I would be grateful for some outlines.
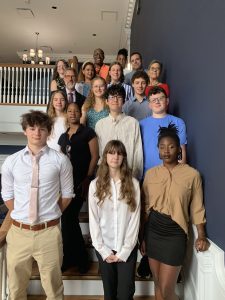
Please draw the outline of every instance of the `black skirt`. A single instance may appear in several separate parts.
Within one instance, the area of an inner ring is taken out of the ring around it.
[[[165,264],[173,266],[178,266],[182,265],[186,254],[187,236],[182,228],[167,215],[159,213],[159,212],[152,210],[149,216],[147,224],[146,222],[145,234],[146,248],[148,257],[159,261]]]

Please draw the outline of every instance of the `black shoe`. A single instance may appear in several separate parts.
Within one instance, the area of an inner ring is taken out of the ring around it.
[[[148,256],[143,256],[141,260],[137,269],[137,276],[141,278],[145,278],[147,279],[151,277],[152,275],[149,265],[148,258]]]

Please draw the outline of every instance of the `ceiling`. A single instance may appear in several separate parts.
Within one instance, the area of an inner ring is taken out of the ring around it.
[[[70,58],[75,54],[80,62],[93,57],[92,56],[94,48],[101,48],[105,51],[106,62],[113,61],[119,48],[127,47],[128,34],[131,23],[136,0],[5,0],[1,0],[0,19],[0,62],[11,63],[21,62],[22,53],[26,49],[35,48],[35,32],[39,32],[39,48],[43,49],[45,53],[49,53],[50,57],[54,59],[61,58]],[[58,9],[52,9],[53,5]]]

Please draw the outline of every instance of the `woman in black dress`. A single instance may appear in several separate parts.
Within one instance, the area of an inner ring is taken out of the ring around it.
[[[77,266],[80,273],[87,273],[89,265],[87,251],[86,252],[84,241],[79,223],[79,213],[82,206],[87,197],[88,189],[90,182],[94,177],[97,163],[99,157],[98,148],[98,144],[96,134],[93,129],[83,126],[80,122],[81,112],[79,106],[75,103],[69,103],[67,110],[67,118],[69,127],[65,133],[61,135],[58,142],[63,153],[69,156],[73,167],[74,190],[75,196],[69,205],[63,213],[61,220],[62,235],[63,241],[63,250],[64,254],[62,270],[64,271],[71,267]]]
[[[175,300],[179,299],[175,293],[175,287],[179,273],[185,257],[187,241],[189,219],[197,228],[198,236],[195,242],[195,248],[199,251],[204,251],[208,249],[209,245],[204,229],[205,219],[205,211],[203,203],[201,179],[198,171],[186,164],[182,164],[177,161],[181,159],[181,149],[179,139],[175,125],[171,124],[167,127],[161,127],[159,130],[158,142],[159,154],[163,164],[150,169],[146,173],[143,185],[145,212],[145,217],[143,217],[145,241],[142,244],[142,252],[147,254],[149,258],[149,264],[154,278],[156,300]]]

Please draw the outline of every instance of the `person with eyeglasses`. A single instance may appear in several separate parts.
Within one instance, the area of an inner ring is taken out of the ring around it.
[[[66,69],[64,75],[65,89],[64,87],[63,92],[67,95],[68,103],[76,102],[80,108],[80,110],[85,100],[85,96],[84,96],[75,90],[75,86],[77,81],[78,75],[75,69],[70,67]]]
[[[102,158],[104,148],[108,141],[113,140],[119,140],[124,143],[125,147],[126,147],[128,164],[132,172],[133,176],[140,180],[142,176],[143,168],[143,157],[142,144],[139,124],[137,120],[132,117],[126,115],[122,113],[122,108],[125,101],[126,94],[124,88],[120,85],[113,85],[108,88],[106,92],[106,103],[109,108],[109,116],[102,119],[97,122],[95,128],[98,138],[99,146],[100,162]]]
[[[148,96],[150,89],[151,89],[155,86],[157,86],[162,87],[165,91],[168,98],[169,96],[169,88],[168,84],[164,83],[161,83],[159,79],[161,74],[162,74],[163,65],[162,64],[159,60],[152,60],[149,65],[147,72],[147,73],[149,77],[149,83],[145,91],[146,96]]]
[[[182,119],[167,113],[167,109],[169,104],[169,99],[165,91],[162,87],[154,86],[149,92],[148,98],[149,100],[149,108],[153,111],[151,116],[140,121],[140,126],[142,138],[143,145],[144,163],[144,175],[147,170],[155,166],[162,164],[162,161],[159,156],[157,146],[157,141],[158,131],[160,127],[166,127],[172,122],[178,129],[178,133],[180,140],[182,152],[180,162],[186,163],[186,145],[187,143],[186,126]]]

